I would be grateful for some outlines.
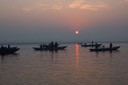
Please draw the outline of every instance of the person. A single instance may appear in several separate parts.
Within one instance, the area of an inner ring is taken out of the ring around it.
[[[56,41],[55,43],[55,47],[58,47],[58,43]]]
[[[92,40],[92,44],[93,46],[93,42]]]
[[[111,42],[109,47],[110,47],[111,50],[112,46],[112,44]]]
[[[44,45],[40,44],[40,48],[43,48],[43,46]]]
[[[95,49],[99,48],[98,47],[98,44],[96,42],[95,44]]]
[[[102,48],[105,48],[105,45],[102,45]]]
[[[2,45],[1,48],[2,49],[5,47]]]
[[[10,45],[8,45],[8,48],[10,48]]]
[[[52,41],[49,45],[50,49],[54,47],[54,42]]]
[[[86,43],[83,44],[86,46]]]

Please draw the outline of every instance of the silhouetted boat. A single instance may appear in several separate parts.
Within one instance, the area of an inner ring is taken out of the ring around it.
[[[93,51],[97,51],[95,52],[100,51],[111,51],[116,50],[120,48],[120,46],[115,46],[111,48],[109,47],[104,48],[100,48],[94,49],[96,48],[92,49],[94,48],[88,50]]]
[[[33,47],[33,49],[38,51],[49,50],[63,50],[68,46],[59,46],[57,47],[52,47],[54,48],[46,47],[41,47],[43,48],[39,47]]]
[[[5,48],[0,48],[0,54],[3,54],[1,55],[6,54],[10,54],[14,53],[20,49],[21,48],[13,47],[8,48],[4,47]]]
[[[90,47],[101,46],[103,44],[83,44],[80,46],[85,47]]]

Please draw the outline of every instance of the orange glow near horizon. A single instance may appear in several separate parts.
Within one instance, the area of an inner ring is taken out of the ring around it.
[[[63,18],[61,19],[65,21],[65,25],[71,29],[72,30],[79,30],[87,27],[89,23],[89,20],[87,16],[84,16],[86,15],[82,12],[83,14],[78,13],[82,11],[79,10],[80,11],[76,10],[71,11],[73,10],[66,10],[66,12],[65,10],[66,14],[61,14],[64,16],[60,18]],[[87,22],[87,20],[88,20],[88,21]]]

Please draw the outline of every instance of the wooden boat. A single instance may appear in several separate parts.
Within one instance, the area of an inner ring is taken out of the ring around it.
[[[93,48],[89,50],[92,51],[97,51],[95,52],[100,51],[111,51],[116,50],[120,48],[120,46],[115,46],[111,48],[110,47],[104,48],[99,48],[95,49],[95,47],[93,50]]]
[[[102,45],[103,44],[96,44],[98,45],[94,44],[83,44],[80,46],[85,47],[93,47],[98,46],[98,47]]]
[[[46,47],[41,47],[43,48],[39,47],[33,47],[33,49],[37,51],[50,50],[63,50],[68,46],[59,46],[57,47],[52,47],[54,48]]]
[[[9,54],[14,53],[20,49],[21,48],[13,47],[8,48],[4,47],[5,48],[0,48],[0,54]]]

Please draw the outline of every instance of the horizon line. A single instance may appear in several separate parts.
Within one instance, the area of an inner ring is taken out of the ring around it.
[[[38,41],[35,42],[33,41],[27,42],[29,41],[25,41],[23,42],[0,42],[0,45],[9,45],[7,44],[12,45],[25,44],[39,44],[43,43],[41,44],[45,43],[43,44],[50,43],[50,41],[44,41],[46,42]],[[91,43],[92,41],[56,41],[59,43],[65,44],[69,44],[82,43]],[[109,42],[116,43],[128,43],[128,41],[94,41],[93,42],[104,43],[111,43]],[[53,42],[55,42],[54,40]]]

